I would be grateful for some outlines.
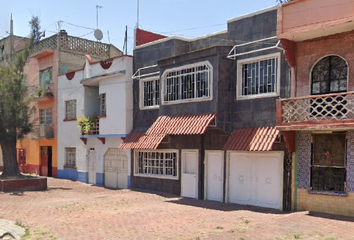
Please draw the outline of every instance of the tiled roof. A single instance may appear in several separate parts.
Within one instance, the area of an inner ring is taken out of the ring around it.
[[[142,132],[133,132],[129,134],[129,135],[123,142],[119,147],[119,149],[156,149],[166,135],[165,134],[161,134],[147,135],[146,133]]]
[[[216,115],[215,113],[210,113],[208,114],[189,115],[167,116],[160,116],[147,131],[146,133],[142,132],[133,132],[129,134],[129,135],[119,147],[121,149],[156,149],[166,135],[182,135],[203,134],[211,122],[211,121],[215,119]]]
[[[147,133],[148,135],[153,134],[161,134],[182,135],[203,134],[210,123],[214,119],[216,115],[215,113],[210,113],[208,114],[189,115],[167,116],[160,116],[148,130]]]
[[[250,151],[270,151],[272,148],[274,142],[279,135],[279,131],[273,127],[267,127],[265,128],[259,128],[239,129],[235,130],[228,139],[223,148],[223,150],[229,150]]]

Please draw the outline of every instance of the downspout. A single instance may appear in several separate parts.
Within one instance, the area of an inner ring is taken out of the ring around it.
[[[295,153],[295,168],[294,185],[294,211],[297,211],[297,201],[298,195],[297,197],[298,185],[298,132],[296,132]]]

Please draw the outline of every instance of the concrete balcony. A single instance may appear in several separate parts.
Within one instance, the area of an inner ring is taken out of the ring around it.
[[[277,128],[282,131],[307,130],[343,130],[354,127],[354,92],[347,92],[345,93],[329,94],[304,97],[299,97],[287,99],[279,99],[277,102]]]
[[[29,87],[30,91],[31,91],[31,95],[34,101],[43,101],[52,100],[54,99],[53,88],[53,84],[49,84],[49,85],[40,86],[38,85]]]
[[[53,125],[46,124],[48,125],[40,124],[42,125],[38,125],[34,126],[34,127],[31,133],[32,137],[32,139],[42,140],[45,139],[53,139],[54,137],[54,132]]]

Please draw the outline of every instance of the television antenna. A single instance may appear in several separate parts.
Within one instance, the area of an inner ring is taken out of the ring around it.
[[[102,31],[98,28],[98,9],[103,8],[103,6],[96,5],[96,28],[94,32],[94,34],[95,38],[99,41],[102,40],[103,36],[103,35]]]

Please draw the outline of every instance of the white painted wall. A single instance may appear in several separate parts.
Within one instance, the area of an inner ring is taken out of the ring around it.
[[[90,148],[94,148],[96,152],[96,173],[104,173],[104,155],[109,148],[118,148],[122,141],[122,139],[114,135],[123,134],[129,134],[132,129],[133,106],[132,79],[133,70],[132,65],[133,60],[131,56],[121,56],[123,57],[114,58],[112,66],[106,70],[102,68],[99,62],[90,65],[88,60],[83,70],[77,71],[73,79],[69,81],[64,74],[59,76],[58,83],[58,170],[62,170],[65,163],[65,147],[76,147],[76,162],[78,171],[88,172],[87,152]],[[99,106],[100,102],[99,97],[99,93],[106,93],[107,116],[100,119],[100,136],[105,137],[105,145],[96,136],[90,136],[87,140],[86,146],[80,138],[81,133],[76,121],[63,121],[65,118],[65,101],[76,99],[77,107],[77,119],[83,116],[91,116],[95,114],[99,115]],[[130,150],[124,150],[129,160],[130,167]],[[84,83],[79,83],[84,79]],[[130,177],[130,168],[128,175]]]
[[[87,149],[94,148],[96,152],[97,156],[96,161],[96,172],[99,173],[104,173],[104,156],[108,149],[111,148],[118,148],[119,146],[123,141],[119,138],[106,138],[105,143],[104,145],[98,138],[88,138],[87,141]],[[128,166],[131,166],[131,157],[130,153],[131,153],[130,149],[126,149],[124,150],[128,158]],[[132,175],[131,174],[131,170],[132,169],[128,168],[128,176]]]
[[[85,66],[85,72],[92,74],[89,76],[85,76],[84,84],[91,85],[95,85],[95,86],[85,86],[85,112],[87,115],[98,114],[99,110],[99,94],[106,93],[106,110],[107,116],[104,118],[100,118],[100,135],[115,134],[129,134],[132,129],[133,115],[133,92],[132,90],[133,60],[131,56],[123,56],[118,58],[113,59],[113,62],[110,68],[106,70],[102,68],[99,62],[89,66],[87,63]],[[98,92],[94,91],[97,89],[96,84],[98,87]]]
[[[84,143],[80,140],[80,130],[77,124],[77,121],[64,121],[65,117],[65,101],[72,100],[76,100],[77,108],[76,107],[77,118],[78,118],[84,115],[84,88],[80,82],[83,77],[83,71],[81,70],[76,72],[74,78],[71,80],[67,80],[66,75],[62,75],[58,77],[58,159],[58,170],[62,170],[65,163],[65,147],[76,147],[76,162],[78,170],[87,171],[86,160],[86,147]]]

